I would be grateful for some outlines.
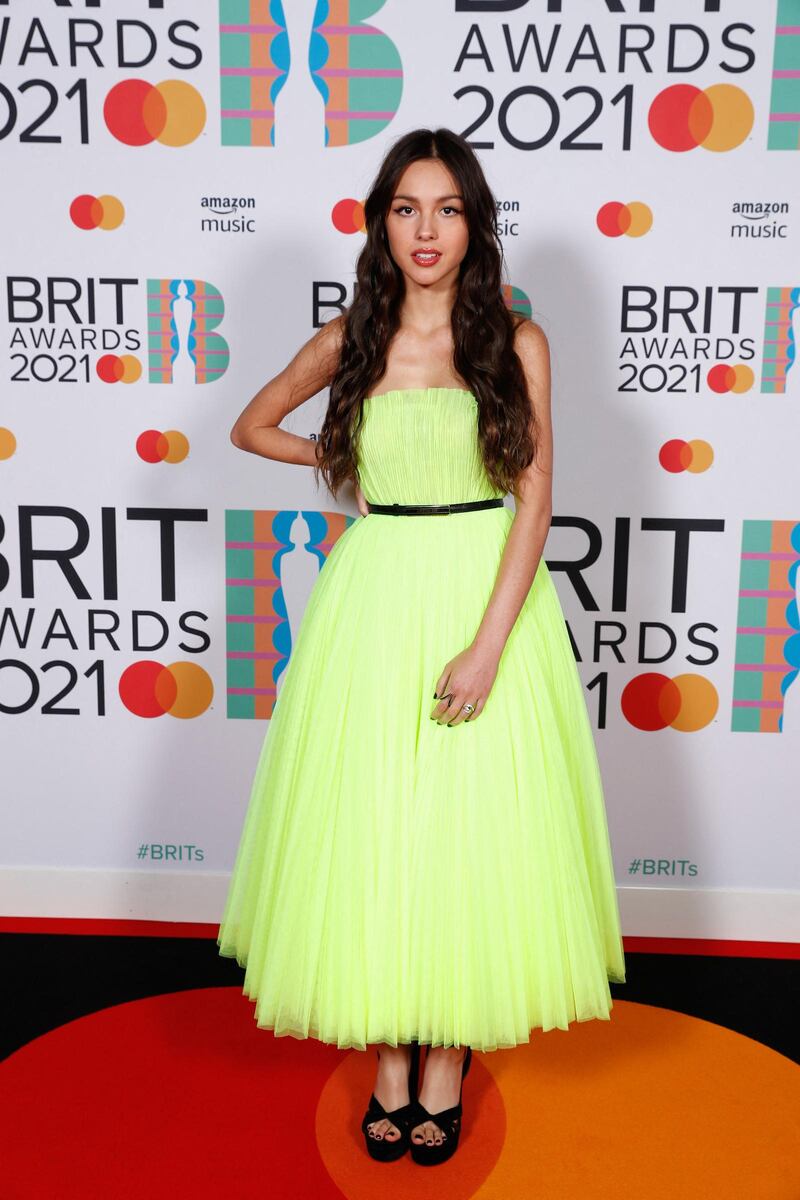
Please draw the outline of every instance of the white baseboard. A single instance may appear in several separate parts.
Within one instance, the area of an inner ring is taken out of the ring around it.
[[[743,941],[800,943],[800,891],[762,889],[708,888],[664,888],[642,887],[618,887],[620,913],[623,936],[666,937]]]
[[[230,878],[227,872],[169,871],[56,868],[0,868],[0,915],[8,917],[163,921],[168,922],[219,923]],[[800,892],[779,890],[662,888],[641,886],[618,888],[623,936],[664,937],[755,941],[800,942]]]

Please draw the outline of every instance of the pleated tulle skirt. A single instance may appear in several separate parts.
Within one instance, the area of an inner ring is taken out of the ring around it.
[[[431,720],[436,683],[447,661],[470,644],[488,603],[514,512],[501,508],[436,517],[397,517],[375,514],[357,519],[335,542],[311,592],[260,754],[218,937],[219,952],[245,966],[244,993],[255,1002],[255,1021],[276,1034],[316,1038],[343,1048],[378,1042],[468,1046],[485,1051],[529,1041],[532,1029],[567,1028],[572,1020],[610,1019],[610,981],[625,982],[625,966],[601,778],[584,694],[557,594],[544,558],[507,642],[483,713],[452,728]]]

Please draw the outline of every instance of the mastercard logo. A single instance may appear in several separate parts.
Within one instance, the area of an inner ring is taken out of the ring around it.
[[[118,382],[129,383],[136,382],[142,375],[142,365],[135,355],[124,355],[120,356],[108,354],[101,356],[96,365],[96,372],[101,381],[107,383],[114,383]]]
[[[206,125],[206,106],[200,93],[190,84],[182,80],[167,80],[154,85],[142,79],[124,80],[112,87],[105,99],[103,113],[107,129],[118,141],[131,146],[142,146],[156,141],[167,146],[177,147],[192,143],[200,134]]]
[[[596,217],[597,228],[606,237],[617,237],[624,235],[631,237],[639,237],[649,232],[653,222],[652,210],[645,203],[633,201],[626,204],[616,201],[605,203],[599,210]]]
[[[137,437],[136,448],[139,457],[144,461],[150,463],[157,463],[161,462],[174,463],[182,462],[187,457],[189,450],[189,442],[185,435],[179,431],[171,430],[163,432],[151,429],[145,431]]]
[[[334,228],[339,232],[346,234],[362,233],[366,231],[366,225],[364,207],[360,201],[348,198],[338,201],[334,206],[331,212],[331,218]]]
[[[118,691],[123,704],[134,715],[145,718],[159,717],[166,714],[183,719],[195,718],[208,709],[214,694],[212,681],[207,672],[195,662],[179,661],[166,666],[153,660],[143,660],[127,667],[119,680]]]
[[[95,196],[88,194],[83,194],[76,197],[71,203],[69,212],[72,223],[82,230],[102,229],[107,231],[118,228],[124,219],[125,213],[124,207],[118,198],[110,195]]]
[[[720,394],[730,392],[739,394],[747,392],[754,386],[754,372],[747,364],[716,364],[710,368],[707,374],[707,383],[710,390]]]
[[[16,437],[10,429],[4,427],[0,427],[0,461],[11,458],[15,452],[17,447]]]
[[[658,672],[648,672],[635,677],[625,687],[622,693],[620,703],[623,714],[631,725],[643,731],[654,731],[669,727],[682,732],[694,732],[707,726],[716,715],[719,705],[718,695],[713,685],[704,676],[688,673],[671,678]]]
[[[713,462],[714,456],[713,449],[709,443],[700,439],[694,439],[688,442],[680,439],[673,439],[663,444],[659,452],[659,463],[666,470],[672,473],[680,473],[684,471],[695,473],[701,473],[709,469]]]
[[[664,149],[676,152],[684,152],[699,147],[716,152],[725,152],[740,146],[751,132],[754,121],[754,107],[749,97],[740,87],[725,83],[700,89],[690,84],[676,84],[663,90],[652,101],[648,115],[648,125],[653,139]]]

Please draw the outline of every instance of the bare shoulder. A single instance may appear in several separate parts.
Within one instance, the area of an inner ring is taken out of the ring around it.
[[[322,355],[330,357],[338,365],[340,355],[343,342],[346,312],[343,312],[323,324],[309,341],[315,345]]]
[[[522,366],[525,377],[531,404],[542,419],[546,419],[551,404],[551,372],[549,343],[543,328],[530,319],[522,317],[516,327],[514,334],[514,348]]]
[[[345,314],[342,313],[323,324],[299,349],[289,363],[272,381],[282,393],[282,406],[285,411],[290,411],[305,400],[330,385],[339,367],[344,331]]]
[[[545,369],[549,370],[550,349],[547,337],[542,327],[529,318],[524,317],[519,319],[514,332],[514,348],[526,371],[535,377]]]
[[[514,493],[518,508],[528,503],[537,513],[552,513],[553,438],[551,404],[551,379],[549,342],[541,326],[528,318],[522,318],[514,331],[514,347],[523,369],[534,424],[532,428],[535,446],[534,458],[522,474]]]
[[[329,384],[338,369],[343,341],[345,314],[341,313],[323,324],[300,348],[286,369],[286,373],[294,377],[295,381],[301,378],[316,391]]]

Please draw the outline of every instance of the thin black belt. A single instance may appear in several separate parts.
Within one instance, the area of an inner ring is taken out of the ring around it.
[[[386,505],[367,503],[370,513],[389,515],[434,515],[477,510],[505,506],[502,497],[487,499],[438,505],[406,505],[396,504]]]

